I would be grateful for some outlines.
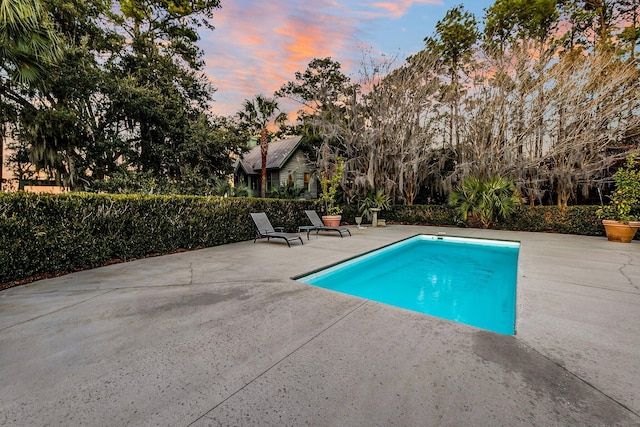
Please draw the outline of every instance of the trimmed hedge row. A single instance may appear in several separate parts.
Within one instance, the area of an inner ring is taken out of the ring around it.
[[[521,205],[508,220],[504,220],[493,226],[493,228],[506,230],[540,232],[551,232],[571,234],[600,236],[605,234],[601,221],[597,218],[596,211],[599,206],[570,206],[563,210],[555,206],[531,206]],[[467,223],[460,218],[452,207],[445,205],[415,205],[411,206],[395,205],[389,209],[381,212],[380,217],[394,223],[418,225],[448,226],[468,227]],[[353,223],[357,212],[356,208],[352,207],[345,210],[344,218],[348,221]]]
[[[213,246],[252,239],[255,227],[249,215],[250,212],[266,212],[274,226],[283,226],[288,231],[296,231],[298,225],[309,223],[303,210],[319,208],[318,202],[267,199],[178,196],[103,195],[89,194],[41,195],[20,192],[16,193],[0,193],[0,284],[32,277],[100,266],[113,260],[124,260],[184,249]]]
[[[509,219],[501,221],[493,226],[493,228],[506,230],[540,232],[554,232],[559,233],[597,236],[605,234],[601,221],[597,217],[596,212],[599,206],[572,206],[562,209],[555,206],[531,206],[521,205]],[[444,205],[416,205],[414,206],[394,206],[389,210],[382,213],[382,217],[390,221],[405,224],[416,224],[440,226],[455,226],[466,227],[467,225],[456,213],[452,207]]]
[[[379,218],[384,218],[386,221],[403,224],[445,226],[453,226],[462,225],[463,223],[457,219],[454,209],[446,205],[414,205],[410,206],[400,205],[392,205],[390,209],[379,212]],[[348,205],[343,207],[343,221],[353,224],[355,223],[355,217],[360,214],[356,205]]]
[[[320,201],[183,196],[100,195],[94,194],[41,195],[19,192],[15,193],[0,193],[0,285],[30,278],[101,266],[114,260],[124,260],[187,249],[206,247],[247,240],[253,237],[254,225],[249,216],[250,212],[266,212],[274,226],[283,226],[288,231],[296,231],[298,225],[308,223],[304,209],[323,210]],[[596,215],[597,206],[574,206],[562,210],[553,206],[521,206],[509,220],[496,224],[495,228],[512,230],[565,233],[587,235],[604,235],[604,229]],[[466,226],[451,207],[442,205],[424,205],[406,206],[396,205],[382,212],[380,216],[390,222],[406,224],[445,226]],[[344,206],[343,220],[353,224],[358,208],[353,205]]]
[[[380,216],[388,221],[406,224],[442,226],[463,226],[465,223],[458,219],[457,215],[454,209],[447,205],[416,205],[410,206],[398,205],[394,205],[390,210],[382,212]]]
[[[556,206],[521,206],[510,219],[502,222],[496,228],[512,230],[539,232],[554,232],[558,233],[571,234],[595,236],[604,236],[605,232],[602,222],[597,216],[596,212],[599,206],[571,206],[564,209],[561,209]]]

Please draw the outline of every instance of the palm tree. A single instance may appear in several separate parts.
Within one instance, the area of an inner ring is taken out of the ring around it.
[[[458,188],[450,193],[449,198],[450,205],[454,207],[462,219],[466,221],[469,215],[482,222],[484,228],[489,228],[492,222],[500,218],[506,219],[515,211],[521,202],[520,196],[515,184],[511,179],[498,176],[493,176],[488,178],[484,178],[473,176],[469,176],[462,181]]]
[[[40,77],[62,56],[61,40],[50,18],[38,0],[0,0],[0,72],[21,85],[38,85],[41,81]],[[4,147],[4,126],[0,126],[0,191],[2,187],[3,177],[2,170]],[[1,91],[0,98],[8,93]],[[15,101],[15,97],[10,97]]]
[[[243,126],[253,134],[259,134],[260,138],[261,156],[262,160],[261,169],[261,190],[260,195],[263,199],[266,195],[266,184],[267,176],[266,167],[269,137],[268,125],[283,118],[284,113],[280,113],[276,118],[276,112],[280,110],[277,101],[258,94],[253,100],[245,100],[242,109],[238,114]]]
[[[44,72],[62,56],[62,42],[49,16],[39,0],[0,0],[0,67],[4,68],[13,79],[24,84],[34,84]]]

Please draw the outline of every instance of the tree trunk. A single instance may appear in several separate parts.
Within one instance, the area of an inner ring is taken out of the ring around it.
[[[4,135],[0,135],[0,192],[2,191],[3,187],[3,179],[4,181],[3,172],[3,164],[4,160],[3,156],[4,152]]]
[[[267,167],[268,140],[267,135],[267,130],[265,126],[261,130],[260,142],[261,152],[261,184],[260,197],[265,199],[266,195]]]
[[[571,194],[565,187],[565,186],[558,183],[557,188],[557,205],[559,209],[564,210],[568,205],[568,204]]]
[[[638,9],[634,8],[632,14],[631,25],[633,29],[637,32],[638,17],[637,10]],[[630,58],[632,61],[636,58],[635,57],[636,39],[637,38],[633,37],[631,39]]]

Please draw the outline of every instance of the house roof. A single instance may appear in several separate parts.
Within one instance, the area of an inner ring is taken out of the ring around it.
[[[267,169],[281,169],[299,145],[302,137],[297,135],[297,137],[271,142],[268,145],[267,160]],[[259,145],[246,152],[234,165],[235,171],[240,165],[246,173],[250,175],[255,174],[259,174],[261,169],[261,150]]]

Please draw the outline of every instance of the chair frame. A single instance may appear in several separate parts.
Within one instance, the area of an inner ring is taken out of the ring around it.
[[[343,226],[333,227],[324,225],[321,219],[315,210],[305,210],[305,212],[312,224],[312,226],[300,226],[299,231],[307,231],[307,238],[309,241],[309,236],[311,231],[316,231],[316,235],[318,235],[319,231],[335,231],[339,233],[341,238],[344,237],[343,233],[348,233],[351,237],[351,232],[347,227]]]
[[[258,238],[267,238],[267,242],[272,238],[284,239],[289,247],[291,242],[299,239],[302,245],[303,241],[300,235],[295,233],[286,233],[282,227],[273,227],[267,216],[263,211],[259,213],[250,213],[256,227],[256,230],[254,236],[254,244]]]

